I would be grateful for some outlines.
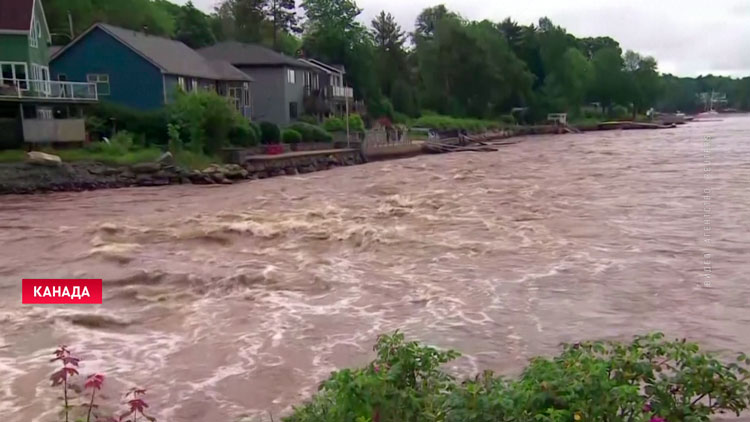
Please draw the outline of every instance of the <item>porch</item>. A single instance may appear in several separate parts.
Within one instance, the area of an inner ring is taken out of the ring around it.
[[[42,80],[14,79],[12,80],[4,80],[0,87],[0,101],[17,101],[21,100],[34,101],[42,100],[56,102],[73,102],[92,103],[98,101],[97,83]]]

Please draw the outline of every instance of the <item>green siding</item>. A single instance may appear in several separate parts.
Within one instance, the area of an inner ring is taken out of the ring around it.
[[[29,47],[28,38],[26,43],[29,51],[29,66],[32,63],[43,66],[48,66],[49,58],[49,48],[48,44],[49,38],[46,22],[41,5],[40,0],[36,0],[34,4],[35,9],[34,12],[34,19],[38,19],[41,27],[42,35],[38,42],[38,47]]]
[[[2,45],[2,49],[0,49],[0,61],[6,62],[8,61],[29,63],[29,44],[27,35],[5,34],[0,34],[0,45]]]
[[[37,47],[32,47],[29,42],[29,34],[0,34],[0,45],[3,47],[0,50],[0,62],[22,62],[27,64],[27,77],[31,79],[31,65],[34,64],[47,67],[49,60],[49,34],[46,27],[46,21],[39,0],[36,0],[34,4],[35,9],[34,18],[38,20],[41,27],[42,35],[37,44]]]

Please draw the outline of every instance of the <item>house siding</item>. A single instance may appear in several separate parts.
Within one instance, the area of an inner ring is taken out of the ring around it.
[[[288,116],[288,106],[283,101],[285,97],[282,93],[285,93],[286,79],[285,69],[281,67],[239,67],[244,72],[256,80],[252,85],[252,119],[259,121],[267,121],[275,123],[279,125],[287,125],[289,121]]]
[[[304,112],[304,76],[305,70],[289,67],[285,67],[283,72],[285,89],[284,90],[284,115],[287,121],[283,124],[289,124],[298,119]],[[297,103],[297,115],[295,119],[290,115],[290,108],[289,104],[293,102]],[[295,73],[295,84],[288,83],[287,72],[292,69]]]
[[[36,64],[42,66],[48,66],[49,58],[49,49],[48,42],[50,36],[48,32],[45,17],[39,0],[34,2],[34,11],[33,18],[39,21],[42,33],[40,39],[38,40],[37,47],[31,47],[29,44],[28,36],[26,36],[26,43],[29,53],[29,67],[32,64]]]
[[[42,33],[41,38],[38,40],[37,47],[31,47],[29,40],[29,33],[21,34],[0,34],[0,61],[22,62],[27,64],[29,74],[26,76],[31,79],[31,65],[36,64],[40,66],[48,66],[49,52],[48,39],[49,41],[49,34],[46,27],[43,13],[39,1],[35,1],[34,6],[34,19],[38,20],[41,27]]]
[[[29,44],[27,35],[7,34],[0,34],[0,46],[3,46],[0,50],[0,61],[23,62],[29,64]]]
[[[53,79],[58,79],[59,74],[65,74],[68,80],[75,81],[86,81],[87,74],[109,74],[110,95],[100,95],[100,101],[107,101],[138,109],[147,110],[159,108],[164,104],[164,79],[160,69],[98,27],[94,29],[52,61],[50,65]]]

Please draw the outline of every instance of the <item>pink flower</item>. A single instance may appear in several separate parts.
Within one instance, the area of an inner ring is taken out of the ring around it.
[[[643,406],[642,411],[645,413],[651,412],[652,410],[652,408],[650,404],[648,403]]]
[[[666,422],[666,419],[661,417],[655,416],[650,419],[650,422]]]

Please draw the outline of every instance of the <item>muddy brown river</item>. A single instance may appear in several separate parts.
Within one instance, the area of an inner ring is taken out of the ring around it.
[[[371,346],[378,334],[400,328],[411,338],[465,353],[452,369],[466,374],[487,368],[506,373],[516,373],[531,356],[556,353],[559,343],[594,338],[624,338],[654,330],[695,340],[718,352],[750,351],[750,260],[750,117],[726,117],[723,121],[695,123],[671,130],[598,132],[576,135],[531,137],[493,153],[460,153],[410,158],[226,186],[178,186],[0,197],[0,411],[4,422],[54,422],[60,393],[49,387],[49,354],[57,344],[68,344],[82,359],[82,373],[105,372],[110,400],[132,384],[147,387],[153,412],[163,422],[203,422],[274,419],[306,398],[334,368],[363,364],[372,357]],[[48,306],[21,305],[21,278],[103,278],[104,305]]]

